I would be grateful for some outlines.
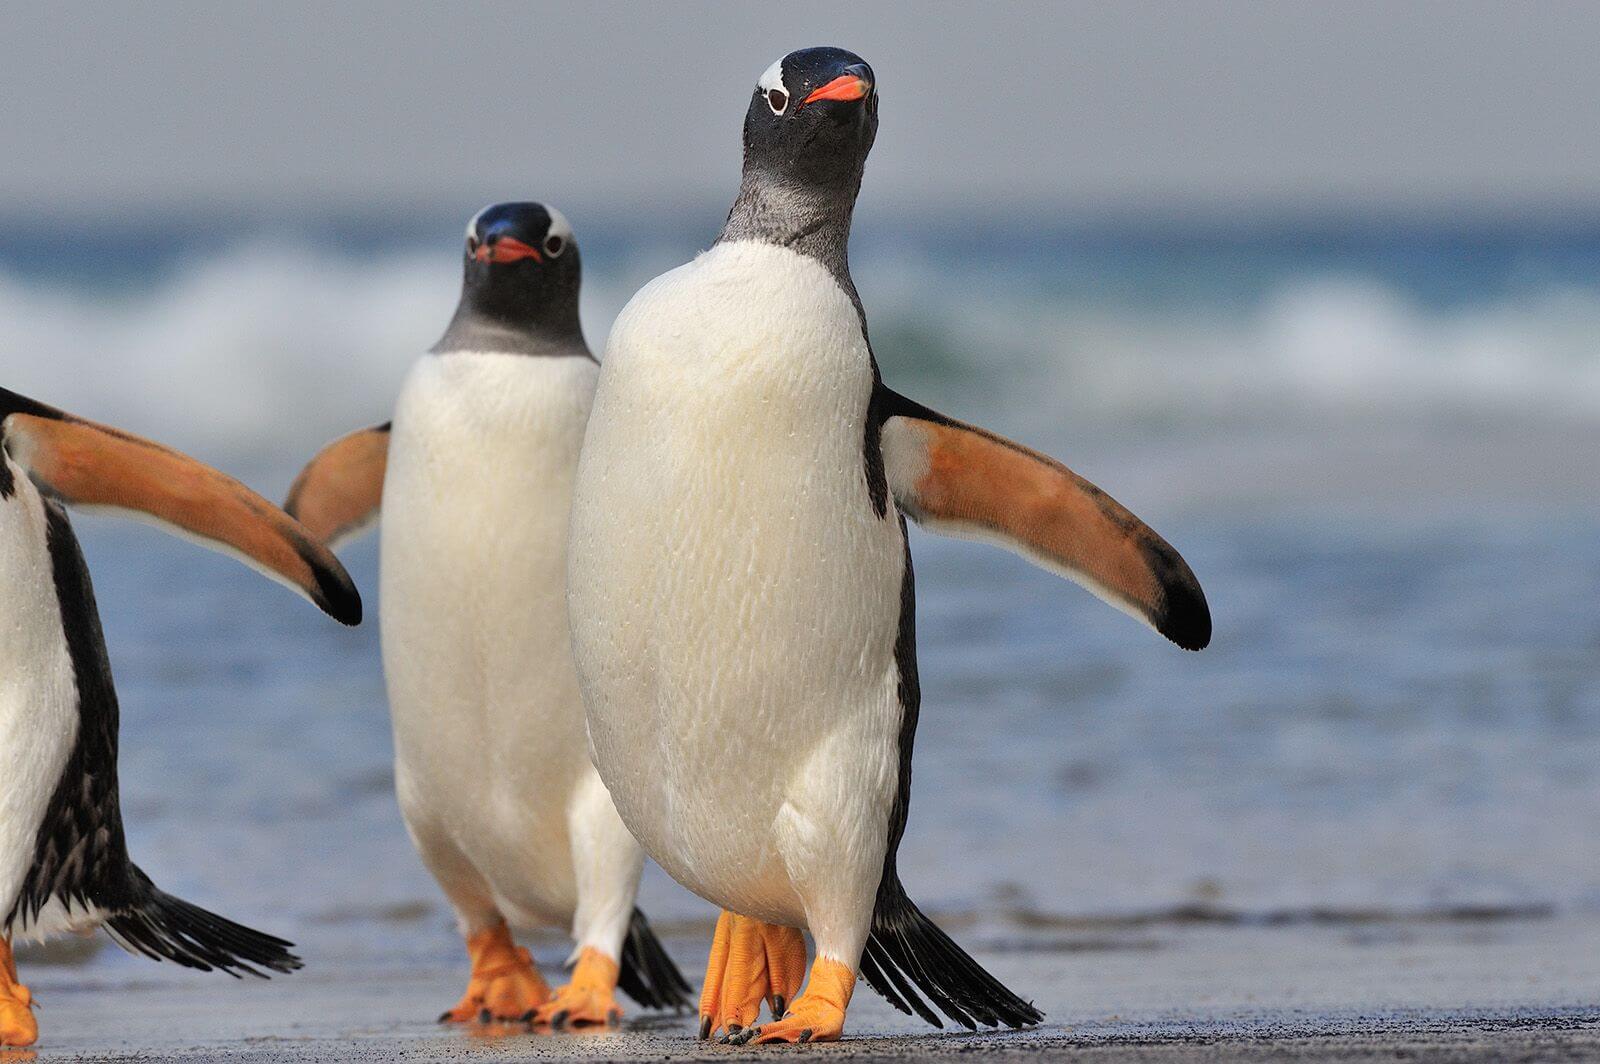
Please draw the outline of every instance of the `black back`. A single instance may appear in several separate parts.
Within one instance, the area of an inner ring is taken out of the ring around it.
[[[88,570],[64,510],[53,501],[45,500],[50,560],[78,697],[79,720],[77,738],[36,837],[34,859],[16,903],[5,918],[5,926],[31,923],[53,898],[72,908],[94,907],[114,911],[130,904],[130,866],[120,813],[117,772],[119,708]]]

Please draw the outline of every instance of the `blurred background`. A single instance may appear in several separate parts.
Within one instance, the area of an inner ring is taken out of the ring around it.
[[[924,705],[902,875],[925,909],[1022,941],[1044,929],[1167,918],[1249,923],[1600,913],[1600,470],[1600,123],[1600,7],[1554,3],[855,4],[329,5],[290,0],[270,5],[10,5],[0,48],[0,385],[190,450],[280,497],[303,460],[332,435],[386,419],[403,374],[442,331],[457,296],[462,225],[488,201],[543,198],[570,215],[585,258],[584,324],[595,350],[633,290],[711,243],[738,181],[740,123],[754,79],[788,49],[829,42],[859,51],[879,74],[882,124],[858,209],[851,262],[886,379],[900,391],[1053,453],[1127,503],[1183,551],[1209,591],[1217,638],[1203,655],[1183,654],[1079,591],[990,548],[917,536]],[[124,703],[123,792],[135,856],[168,890],[296,938],[312,961],[456,960],[446,907],[409,847],[394,806],[376,626],[344,632],[238,567],[142,529],[80,518]],[[644,902],[660,922],[704,920],[708,907],[652,871]],[[375,543],[345,552],[376,616]]]

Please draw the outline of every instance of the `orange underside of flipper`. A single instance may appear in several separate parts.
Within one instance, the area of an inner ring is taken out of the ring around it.
[[[799,929],[770,924],[724,911],[718,922],[707,967],[701,1000],[699,1038],[704,1039],[720,1036],[720,1041],[739,1042],[749,1039],[765,1000],[776,1020],[795,999],[803,983],[807,954],[803,934]]]
[[[551,999],[551,991],[535,967],[527,950],[516,945],[507,926],[502,924],[470,936],[466,943],[472,963],[472,972],[466,992],[456,1006],[441,1015],[440,1022],[465,1023],[506,1023],[531,1022],[537,1009]]]
[[[19,982],[13,954],[8,938],[0,937],[0,1047],[23,1047],[33,1045],[37,1039],[38,1029],[33,1012],[33,1000],[30,990]]]
[[[331,545],[372,519],[381,506],[391,431],[385,426],[358,431],[331,443],[315,456],[296,479],[283,508],[302,523],[314,536]]]
[[[132,435],[62,415],[55,418],[17,412],[2,421],[5,446],[43,490],[72,506],[104,508],[143,515],[241,558],[249,564],[289,583],[342,623],[357,624],[361,617],[360,597],[346,572],[329,551],[288,515],[238,481],[190,457]]]

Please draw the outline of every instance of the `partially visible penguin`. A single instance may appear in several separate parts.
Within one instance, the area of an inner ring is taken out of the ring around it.
[[[918,405],[882,383],[845,253],[853,207],[879,120],[873,72],[859,57],[834,47],[789,53],[761,76],[745,116],[743,181],[719,239],[709,251],[642,288],[613,325],[578,472],[571,536],[569,590],[575,658],[586,701],[593,757],[625,823],[669,875],[726,911],[714,937],[701,1004],[701,1037],[770,1042],[838,1039],[858,974],[894,1005],[938,1025],[933,1007],[964,1025],[1034,1024],[1042,1014],[990,976],[909,901],[895,866],[910,797],[912,743],[919,711],[913,579],[904,518],[948,534],[994,541],[1083,586],[1187,650],[1207,645],[1212,623],[1201,587],[1179,553],[1119,503],[1051,458]],[[810,929],[817,951],[804,992],[796,999],[807,953],[799,928]],[[755,1027],[763,997],[775,1020]]]
[[[687,985],[634,904],[643,859],[588,758],[583,710],[571,659],[566,610],[565,554],[572,481],[599,370],[578,325],[579,251],[563,215],[535,202],[486,207],[467,227],[461,301],[442,339],[408,375],[391,423],[342,438],[315,457],[292,489],[286,508],[332,542],[347,537],[382,515],[380,616],[384,662],[396,743],[396,788],[414,845],[455,909],[473,967],[467,991],[440,1020],[598,1025],[617,1019],[616,985],[647,1008],[686,1005]],[[510,928],[568,928],[576,942],[571,981],[553,994]]]
[[[63,505],[130,514],[229,554],[293,588],[344,624],[359,623],[362,603],[347,574],[331,554],[281,511],[231,478],[154,443],[83,420],[0,388],[0,1046],[30,1046],[38,1036],[31,991],[20,982],[11,947],[13,936],[37,939],[104,926],[118,944],[136,953],[198,969],[264,975],[262,969],[286,973],[301,967],[286,941],[237,924],[162,892],[129,858],[119,804],[117,765],[119,708],[88,570]]]

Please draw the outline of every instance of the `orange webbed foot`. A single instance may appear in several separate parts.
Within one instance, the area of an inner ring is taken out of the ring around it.
[[[515,944],[508,927],[502,924],[470,936],[467,943],[472,962],[472,972],[466,992],[458,1003],[439,1017],[441,1023],[526,1023],[532,1020],[538,1008],[550,1000],[551,991],[535,967],[527,950]]]
[[[795,999],[805,978],[806,948],[803,934],[799,929],[770,924],[725,911],[720,915],[708,963],[700,1005],[699,1039],[718,1037],[721,1042],[741,1043],[751,1037],[763,1001],[767,1002],[774,1018],[781,1016],[789,1003]]]
[[[0,1048],[19,1048],[33,1045],[38,1039],[38,1026],[32,1007],[31,995],[25,986],[16,984],[0,991]]]
[[[15,964],[9,941],[0,937],[0,1048],[19,1048],[33,1045],[37,1041],[38,1027],[33,1012],[34,1003],[30,990],[18,981]]]
[[[786,1042],[813,1042],[836,1041],[842,1036],[846,1012],[856,980],[854,972],[843,963],[819,956],[812,968],[809,982],[804,992],[778,1021],[764,1025],[754,1032],[754,1040],[759,1044]]]
[[[553,1030],[615,1025],[623,1013],[614,996],[619,973],[619,963],[592,947],[583,947],[573,971],[571,981],[557,990],[552,998],[537,1010],[533,1021],[538,1024],[548,1024]]]

